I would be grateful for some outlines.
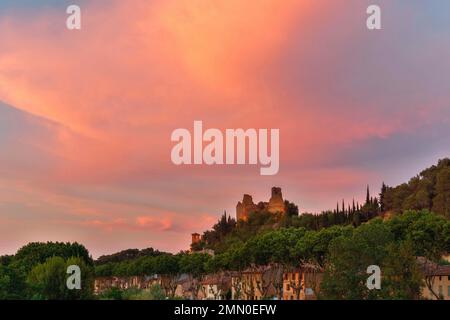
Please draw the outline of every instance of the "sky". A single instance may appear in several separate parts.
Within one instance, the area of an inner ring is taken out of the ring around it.
[[[438,0],[370,0],[266,0],[257,2],[236,0],[132,0],[50,1],[0,0],[0,254],[11,254],[30,241],[76,241],[85,245],[95,257],[124,249],[152,247],[171,252],[188,249],[191,233],[204,231],[211,227],[225,210],[234,217],[236,204],[246,192],[257,201],[268,201],[272,185],[282,187],[284,198],[297,204],[302,212],[317,212],[335,207],[337,201],[364,200],[366,184],[376,195],[383,181],[392,186],[407,181],[423,169],[450,155],[450,2]],[[192,129],[194,120],[201,120],[206,128],[280,128],[280,172],[273,176],[260,176],[258,166],[175,166],[170,160],[172,131],[178,128]],[[379,4],[382,10],[382,30],[370,31],[366,28],[366,8],[371,4]],[[82,30],[71,31],[66,28],[66,7],[71,4],[80,5],[82,14]]]

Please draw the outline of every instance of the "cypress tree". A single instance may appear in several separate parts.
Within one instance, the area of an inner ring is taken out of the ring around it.
[[[385,197],[387,189],[387,187],[385,183],[383,181],[382,185],[381,192],[379,196],[380,200],[380,211],[383,212],[384,212],[386,208],[385,203]]]
[[[360,214],[361,213],[357,212],[353,215],[353,225],[356,227],[360,226],[361,222],[361,219]]]
[[[367,185],[366,201],[366,204],[369,204],[370,202],[370,196],[369,185]]]

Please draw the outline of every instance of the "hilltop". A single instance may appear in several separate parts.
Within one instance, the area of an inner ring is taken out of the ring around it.
[[[148,284],[154,280],[160,281],[159,292],[138,291],[137,297],[148,294],[162,298],[175,297],[177,288],[190,283],[190,287],[182,292],[183,297],[197,297],[199,284],[210,283],[219,286],[226,283],[222,298],[229,297],[233,284],[245,283],[245,274],[263,274],[262,287],[276,287],[275,293],[262,292],[259,288],[259,298],[274,296],[280,297],[284,279],[293,269],[300,273],[307,266],[319,272],[321,279],[320,290],[316,289],[316,298],[337,299],[416,299],[424,295],[429,298],[440,298],[432,281],[438,273],[428,270],[424,275],[416,261],[432,261],[437,270],[448,270],[448,261],[443,261],[450,250],[450,221],[448,211],[450,204],[450,159],[441,159],[438,164],[424,170],[408,182],[395,187],[383,186],[378,197],[372,195],[367,187],[365,204],[340,202],[335,209],[316,214],[308,213],[299,214],[297,205],[283,199],[281,189],[274,187],[269,201],[256,204],[247,196],[245,202],[250,205],[243,210],[242,202],[238,203],[236,213],[244,219],[235,219],[225,213],[215,225],[201,236],[196,233],[191,250],[174,254],[161,252],[152,248],[142,250],[130,249],[114,254],[101,257],[94,263],[87,249],[78,243],[30,243],[19,250],[15,255],[0,257],[0,298],[13,299],[94,299],[95,279],[106,279],[106,290],[100,298],[124,298],[128,290],[111,284],[108,279],[119,279],[126,289],[137,277]],[[380,292],[368,291],[364,284],[367,265],[379,265],[390,277]],[[71,292],[54,280],[66,277],[65,267],[75,264],[79,265],[82,271],[84,286],[80,292]],[[244,299],[254,297],[245,292]],[[231,281],[231,274],[236,281]],[[291,288],[295,283],[288,283]]]
[[[306,213],[299,214],[298,205],[287,200],[283,200],[281,188],[273,187],[270,201],[255,204],[251,195],[244,193],[243,200],[238,202],[236,208],[236,218],[229,217],[226,212],[212,228],[201,235],[194,233],[191,247],[192,251],[213,250],[220,253],[237,241],[245,241],[253,236],[268,230],[293,227],[316,231],[336,225],[357,227],[366,222],[377,217],[388,218],[410,210],[426,210],[450,219],[450,158],[440,159],[437,164],[425,169],[405,183],[395,187],[390,187],[383,183],[378,196],[372,196],[367,185],[365,204],[361,205],[353,200],[349,202],[344,201],[338,202],[335,209],[326,210],[319,213]]]
[[[390,211],[394,213],[400,213],[406,210],[416,210],[427,209],[437,214],[450,218],[450,158],[445,158],[437,162],[439,163],[424,170],[414,177],[410,179],[408,183],[404,183],[395,187],[390,187],[383,184],[380,195],[381,209],[384,213]]]

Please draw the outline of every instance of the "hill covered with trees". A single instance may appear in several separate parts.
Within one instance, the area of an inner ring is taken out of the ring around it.
[[[201,241],[192,246],[193,253],[165,254],[134,259],[108,265],[108,267],[98,266],[97,270],[103,275],[120,275],[125,276],[154,274],[162,274],[174,279],[185,272],[200,280],[207,274],[224,274],[231,273],[238,276],[245,271],[260,271],[269,265],[274,274],[266,278],[271,283],[261,283],[262,288],[271,286],[281,290],[282,281],[278,275],[306,264],[317,266],[324,274],[320,298],[331,299],[415,299],[420,297],[422,287],[426,285],[422,271],[417,263],[417,256],[439,263],[442,256],[450,251],[450,222],[445,210],[448,206],[449,160],[444,158],[437,165],[423,171],[407,183],[394,188],[383,185],[379,197],[372,197],[367,188],[365,204],[361,205],[353,201],[346,205],[344,201],[335,209],[316,214],[306,213],[299,215],[297,205],[286,201],[286,215],[265,212],[250,213],[246,221],[237,221],[225,213],[212,228],[204,233]],[[384,272],[385,280],[381,291],[369,291],[365,285],[367,265],[378,264]],[[204,249],[213,249],[216,255],[210,256],[200,251]],[[169,287],[165,292],[172,292]],[[422,198],[428,201],[417,201]]]
[[[153,256],[158,256],[164,253],[152,248],[146,248],[141,250],[137,249],[129,249],[125,250],[109,255],[105,255],[101,256],[95,261],[96,265],[101,265],[109,263],[115,263],[135,259],[142,257]]]
[[[14,255],[0,257],[0,299],[93,299],[93,277],[154,275],[164,275],[166,279],[163,296],[173,297],[175,292],[175,280],[182,274],[188,274],[195,284],[209,274],[233,274],[238,277],[245,271],[262,271],[268,266],[272,273],[260,285],[264,287],[274,287],[279,297],[282,283],[280,276],[306,264],[315,266],[323,272],[323,279],[319,298],[332,299],[414,299],[420,296],[421,288],[426,285],[422,273],[417,264],[417,257],[423,257],[438,264],[442,256],[450,252],[450,159],[442,159],[436,165],[424,170],[407,183],[394,187],[383,185],[379,197],[372,197],[367,188],[365,204],[340,202],[335,209],[316,214],[306,213],[299,215],[297,204],[285,201],[286,214],[275,214],[267,212],[250,213],[247,221],[236,221],[225,213],[214,226],[203,234],[202,241],[192,246],[192,252],[166,253],[150,248],[141,250],[131,249],[103,256],[94,262],[86,248],[78,243],[31,243],[23,247]],[[384,280],[382,290],[369,291],[363,282],[366,276],[365,268],[373,263],[383,268]],[[83,286],[82,290],[68,291],[65,284],[67,266],[75,264],[81,266]],[[214,249],[215,256],[202,253],[201,249]]]
[[[282,275],[307,265],[316,266],[323,276],[319,298],[328,299],[416,299],[420,297],[421,289],[425,284],[422,272],[417,263],[417,257],[425,257],[429,260],[439,262],[442,255],[450,251],[450,221],[443,217],[424,210],[422,211],[407,211],[388,220],[375,218],[357,227],[336,225],[318,230],[308,230],[302,227],[297,228],[293,227],[267,230],[258,233],[245,240],[235,239],[214,256],[203,253],[191,253],[165,254],[123,261],[114,265],[110,273],[101,275],[130,276],[140,276],[156,274],[163,275],[167,278],[164,289],[169,297],[174,298],[176,278],[188,273],[197,285],[208,274],[218,274],[224,277],[230,274],[239,279],[247,272],[271,272],[267,276],[263,277],[260,284],[262,289],[271,287],[276,289],[279,299],[283,282]],[[381,290],[370,291],[365,285],[366,269],[368,265],[378,265],[383,271],[385,279]],[[97,275],[102,271],[102,266],[98,266]]]
[[[427,209],[437,214],[450,218],[450,159],[446,158],[438,161],[438,164],[424,170],[419,174],[411,179],[408,183],[404,183],[396,187],[390,187],[383,184],[380,195],[381,211],[392,211],[395,213],[400,213],[406,210],[416,210]]]
[[[247,220],[236,221],[225,213],[214,226],[203,234],[202,241],[193,245],[192,250],[197,251],[204,249],[211,249],[219,253],[223,251],[232,243],[246,240],[262,232],[282,228],[303,228],[316,231],[333,226],[351,226],[356,227],[377,217],[399,214],[408,210],[427,210],[450,219],[450,159],[446,158],[438,161],[438,164],[424,170],[408,182],[395,187],[389,187],[383,183],[379,196],[372,196],[367,186],[365,202],[361,205],[353,200],[347,203],[343,200],[337,203],[336,208],[332,210],[326,210],[320,213],[305,213],[299,214],[298,205],[285,200],[286,214],[282,215],[273,214],[269,212],[252,212]]]

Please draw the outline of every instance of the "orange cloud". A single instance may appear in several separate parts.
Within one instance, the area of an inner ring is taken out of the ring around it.
[[[2,213],[13,216],[20,211],[15,205],[26,203],[33,215],[45,217],[39,228],[44,234],[44,222],[78,226],[76,234],[84,236],[82,227],[136,234],[141,244],[146,243],[149,230],[153,231],[155,242],[165,232],[180,233],[170,241],[188,241],[188,233],[210,227],[225,208],[234,213],[234,204],[244,192],[260,192],[262,200],[272,185],[283,185],[292,192],[290,198],[308,209],[326,209],[337,199],[355,193],[369,181],[379,184],[381,177],[368,170],[370,153],[355,168],[348,165],[358,151],[352,147],[375,141],[385,143],[397,135],[415,133],[425,125],[433,127],[438,120],[448,124],[448,93],[438,91],[440,81],[445,86],[448,73],[433,61],[444,61],[448,49],[430,50],[424,55],[417,47],[414,56],[423,60],[408,59],[411,47],[396,47],[386,33],[374,40],[358,28],[362,18],[351,11],[337,11],[345,1],[266,0],[257,2],[236,0],[123,1],[111,0],[106,4],[94,1],[83,6],[83,27],[79,33],[65,30],[63,12],[51,8],[32,13],[17,11],[13,14],[0,16],[0,100],[23,111],[24,120],[16,126],[22,131],[9,139],[7,153],[0,154],[0,203],[8,204]],[[170,134],[175,128],[190,127],[194,120],[203,120],[205,126],[217,128],[279,128],[281,136],[281,174],[271,178],[261,178],[256,169],[245,167],[174,167],[170,160]],[[375,55],[385,50],[394,56],[380,61]],[[396,149],[394,145],[379,152],[381,159]],[[27,131],[31,123],[43,130],[44,134],[37,130]],[[425,80],[431,80],[434,89],[424,87]],[[364,9],[360,1],[351,8]],[[429,91],[431,98],[418,95]],[[439,51],[442,59],[432,58]],[[421,78],[416,83],[412,80],[419,74]]]
[[[306,5],[293,1],[265,1],[257,6],[236,1],[197,1],[153,2],[138,1],[130,5],[116,0],[106,7],[94,4],[85,8],[82,32],[70,32],[63,27],[57,28],[62,14],[52,9],[34,17],[26,16],[28,23],[23,23],[24,16],[2,20],[0,31],[2,46],[0,53],[0,99],[21,109],[59,124],[53,141],[35,141],[61,160],[52,171],[53,178],[64,181],[77,180],[104,181],[124,176],[136,175],[154,165],[159,171],[170,168],[168,157],[170,146],[168,138],[174,128],[191,124],[182,120],[200,117],[213,120],[213,126],[219,118],[224,125],[251,125],[246,119],[255,119],[257,123],[259,118],[271,119],[273,110],[261,111],[267,109],[266,96],[249,90],[250,82],[259,82],[259,78],[251,75],[251,69],[258,68],[272,57],[286,37],[293,20]],[[241,113],[247,117],[238,120],[229,110],[236,107],[228,103],[239,99]]]
[[[161,218],[159,218],[152,216],[140,216],[136,218],[137,225],[146,228],[157,228],[161,230],[161,231],[165,231],[169,230],[173,227],[173,223],[172,219],[168,217],[163,215]]]
[[[193,0],[195,1],[184,0],[175,2],[165,2],[161,7],[158,18],[174,47],[173,51],[177,54],[191,75],[207,89],[212,89],[216,92],[225,92],[242,89],[242,84],[252,78],[256,69],[270,61],[288,39],[290,30],[294,24],[295,20],[305,16],[307,10],[311,5],[304,1],[296,1],[292,0],[284,1],[269,0],[256,3],[235,0],[221,1]]]

